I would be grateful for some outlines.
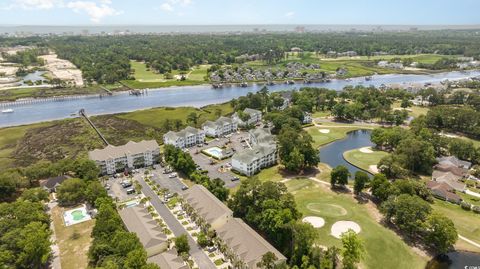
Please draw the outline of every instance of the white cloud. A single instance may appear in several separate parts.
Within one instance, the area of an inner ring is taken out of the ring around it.
[[[65,6],[78,13],[85,12],[90,18],[91,22],[97,23],[101,21],[105,17],[118,15],[122,13],[122,12],[116,10],[110,6],[111,2],[110,0],[102,0],[100,4],[92,1],[78,1],[68,2]]]
[[[285,17],[290,18],[292,18],[295,14],[295,12],[291,11],[289,13],[288,11],[285,15]]]
[[[192,0],[166,0],[165,2],[161,4],[159,8],[164,11],[168,12],[172,12],[176,10],[179,7],[186,7],[194,3],[193,2]]]
[[[53,8],[62,5],[62,0],[12,0],[9,5],[5,6],[4,9],[13,9],[17,8],[22,9],[29,9],[27,10],[36,9],[42,9],[44,10]]]
[[[174,8],[171,4],[167,3],[164,3],[160,5],[160,9],[164,11],[172,12],[174,9]]]

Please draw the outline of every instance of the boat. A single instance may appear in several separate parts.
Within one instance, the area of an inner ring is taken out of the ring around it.
[[[15,111],[12,109],[6,109],[1,111],[3,113],[12,113]]]
[[[365,77],[365,80],[368,81],[372,80],[372,76],[369,76]]]
[[[247,82],[243,82],[239,85],[242,87],[248,87],[248,83]]]

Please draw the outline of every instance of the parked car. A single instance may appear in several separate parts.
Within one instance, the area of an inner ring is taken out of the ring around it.
[[[128,181],[123,181],[119,184],[124,188],[127,188],[132,186],[132,182]]]
[[[207,251],[211,253],[212,252],[216,251],[218,249],[214,246],[209,246],[208,248],[207,246]]]
[[[177,177],[177,173],[171,173],[171,175],[170,173],[168,177],[170,178],[174,178]]]
[[[230,179],[232,180],[230,181],[237,181],[241,179],[238,177],[234,177]]]
[[[127,195],[134,194],[135,192],[136,191],[132,188],[130,188],[126,190]]]
[[[182,186],[181,190],[182,189],[183,190],[187,190],[188,188],[186,185]]]
[[[106,190],[110,190],[111,187],[110,184],[105,184],[105,188]]]

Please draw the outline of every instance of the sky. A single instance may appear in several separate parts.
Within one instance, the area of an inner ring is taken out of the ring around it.
[[[354,24],[369,25],[373,24],[390,25],[445,25],[480,24],[480,0],[344,0],[340,1],[330,0],[0,0],[0,25],[227,25],[250,24]]]

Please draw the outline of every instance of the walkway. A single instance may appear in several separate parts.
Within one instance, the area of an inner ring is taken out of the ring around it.
[[[465,193],[469,195],[474,196],[478,198],[480,198],[480,193],[474,192],[470,190],[467,189]]]
[[[203,251],[200,247],[193,239],[185,229],[178,221],[168,209],[161,201],[159,197],[154,192],[143,179],[138,179],[138,181],[142,187],[142,191],[146,196],[151,197],[150,203],[157,211],[168,226],[172,231],[175,236],[179,236],[183,234],[187,235],[190,247],[190,254],[193,258],[197,264],[199,268],[204,269],[216,269],[216,267],[209,258]]]
[[[480,244],[473,241],[459,234],[458,237],[462,240],[466,241],[466,242],[479,248],[480,248]]]
[[[54,224],[53,220],[51,221],[50,222],[50,228],[52,232],[51,238],[50,239],[52,243],[51,245],[52,255],[50,266],[50,268],[55,269],[61,269],[60,252],[59,247],[56,241],[56,237]],[[48,209],[47,213],[51,216],[51,210],[57,206],[57,202],[49,202],[48,205]]]
[[[107,146],[109,145],[108,141],[106,139],[100,131],[89,118],[84,109],[81,109],[79,112],[80,116],[84,117],[90,125],[96,132],[102,140]]]

